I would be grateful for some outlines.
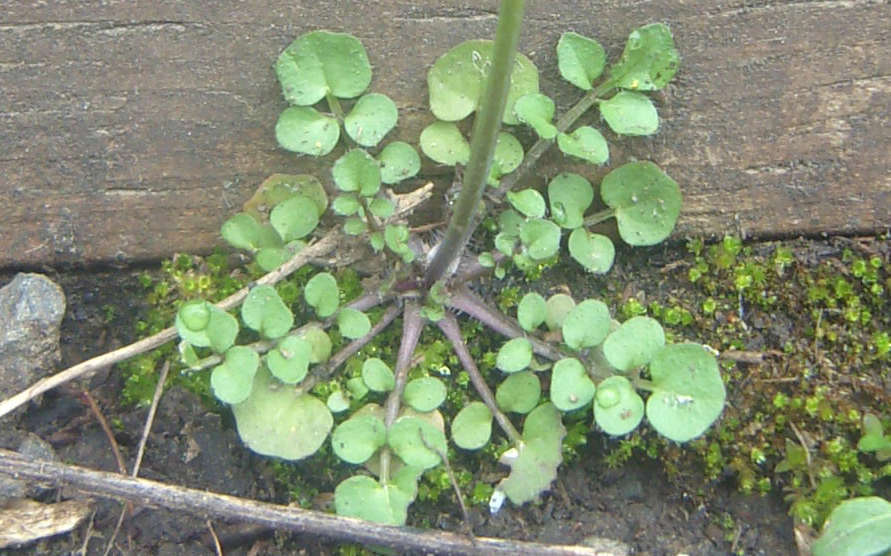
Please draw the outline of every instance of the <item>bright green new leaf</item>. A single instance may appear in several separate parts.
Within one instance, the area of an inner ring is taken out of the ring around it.
[[[627,434],[636,428],[642,420],[644,413],[644,403],[627,378],[620,376],[612,376],[599,383],[594,405],[594,418],[599,427],[608,434],[615,436]]]
[[[654,23],[635,29],[630,34],[621,58],[610,70],[610,79],[619,87],[632,90],[660,90],[673,78],[679,66],[679,57],[669,28],[661,23]]]
[[[340,133],[339,125],[336,119],[320,113],[311,107],[299,106],[293,106],[286,109],[280,114],[275,127],[275,134],[278,144],[283,148],[288,151],[320,157],[331,152],[338,142]]]
[[[582,227],[574,229],[570,236],[568,242],[568,249],[571,256],[588,271],[595,273],[607,273],[614,262],[615,254],[615,248],[612,242],[608,237],[601,234],[590,233]]]
[[[437,466],[441,461],[441,454],[445,454],[447,449],[446,440],[444,433],[428,421],[413,416],[404,416],[397,419],[389,428],[387,442],[390,447],[407,465],[418,468],[427,469]]]
[[[337,323],[340,331],[343,336],[350,339],[358,339],[368,334],[371,329],[371,324],[369,318],[362,312],[345,306],[337,315]]]
[[[511,467],[511,474],[499,483],[497,489],[505,493],[512,503],[519,505],[534,499],[547,489],[555,478],[557,470],[562,460],[562,441],[566,433],[559,411],[550,403],[545,403],[531,411],[526,418],[523,428],[522,441],[508,463]]]
[[[341,413],[349,409],[350,405],[350,402],[347,396],[340,390],[334,390],[328,397],[325,404],[332,413]]]
[[[679,215],[681,206],[681,193],[678,184],[651,162],[631,162],[617,168],[605,176],[601,184],[601,196],[605,204],[615,210],[619,234],[626,243],[635,246],[653,245],[667,238],[673,229]]]
[[[395,378],[393,372],[383,360],[375,357],[370,357],[364,362],[362,370],[362,379],[366,386],[371,390],[377,392],[387,392],[393,389],[395,385]]]
[[[224,403],[237,404],[247,399],[252,390],[254,377],[259,365],[259,356],[255,350],[245,346],[234,346],[225,352],[224,362],[213,369],[210,382],[215,396]]]
[[[229,244],[236,248],[251,250],[257,250],[260,246],[262,228],[261,224],[253,217],[249,213],[238,213],[226,220],[221,228],[221,235]]]
[[[513,255],[517,242],[517,236],[512,235],[502,232],[495,235],[494,242],[495,248],[500,252],[507,256]]]
[[[529,340],[523,337],[519,337],[510,340],[501,346],[497,355],[496,362],[496,366],[505,373],[512,373],[521,371],[529,366],[532,358],[532,346]]]
[[[588,376],[583,365],[577,358],[564,358],[554,364],[552,372],[550,388],[550,399],[556,408],[565,412],[577,409],[587,404],[593,399],[595,392],[595,385]]]
[[[348,34],[320,30],[304,34],[291,43],[280,55],[275,65],[275,70],[285,98],[289,103],[304,106],[315,104],[329,93],[338,98],[353,98],[358,96],[367,88],[371,81],[371,67],[365,50],[359,40]]]
[[[661,325],[653,318],[642,316],[637,316],[626,321],[616,330],[609,334],[603,345],[603,353],[609,364],[621,371],[628,371],[647,364],[657,352],[661,350],[665,344],[665,336]]]
[[[471,40],[460,44],[442,55],[429,70],[427,78],[431,110],[438,119],[446,121],[459,121],[477,110],[492,61],[493,41],[485,40]],[[513,110],[516,100],[525,94],[539,92],[538,71],[532,62],[524,55],[517,53],[510,79],[510,84],[503,121],[507,124],[518,124]]]
[[[403,396],[406,403],[414,409],[420,412],[428,412],[437,408],[442,404],[446,397],[447,391],[445,384],[439,379],[432,377],[422,377],[410,381],[406,384]]]
[[[407,226],[401,224],[399,225],[387,225],[384,230],[384,240],[387,247],[395,253],[401,256],[404,262],[408,263],[414,260],[416,253],[408,246],[407,241],[409,238],[409,230]]]
[[[527,413],[537,406],[541,393],[541,385],[538,377],[533,371],[521,371],[508,376],[496,389],[496,403],[503,411],[518,413]]]
[[[358,144],[364,147],[372,147],[377,145],[389,131],[395,127],[398,117],[398,111],[394,102],[386,95],[375,93],[369,93],[361,97],[356,103],[351,111],[344,117],[344,127],[348,135]]]
[[[547,312],[546,313],[545,322],[549,330],[556,330],[562,328],[565,318],[576,305],[572,297],[566,294],[558,293],[548,298],[546,305]]]
[[[572,308],[565,316],[562,326],[563,340],[565,344],[574,349],[579,349],[596,346],[603,342],[610,330],[611,319],[608,307],[602,301],[587,299]]]
[[[497,139],[488,181],[490,185],[497,185],[497,180],[518,168],[522,161],[524,156],[523,148],[520,142],[512,135],[506,132],[500,132]]]
[[[490,252],[483,252],[478,255],[477,260],[479,264],[483,267],[488,268],[493,268],[495,265],[495,260],[493,256]]]
[[[361,205],[356,195],[351,193],[347,193],[336,196],[332,203],[332,210],[337,214],[344,216],[349,216],[359,212]]]
[[[525,252],[531,259],[538,260],[548,259],[558,253],[561,234],[559,226],[549,220],[539,219],[530,219],[523,226],[520,232],[520,239],[525,248]]]
[[[290,242],[285,247],[264,247],[258,250],[255,255],[255,261],[262,270],[269,272],[277,268],[290,259],[307,245],[303,240],[295,240]]]
[[[514,208],[526,217],[539,219],[544,217],[546,209],[544,198],[537,190],[529,188],[518,191],[508,191],[506,195],[507,199]]]
[[[468,404],[461,409],[452,421],[451,428],[452,439],[458,447],[468,450],[476,450],[485,446],[490,439],[492,427],[492,413],[484,403],[476,401]]]
[[[180,355],[180,361],[189,368],[193,370],[200,370],[200,361],[192,345],[182,339],[178,344],[178,352]]]
[[[456,125],[452,122],[438,121],[429,125],[422,130],[419,142],[422,152],[431,159],[440,164],[446,165],[467,164],[470,156],[470,145]]]
[[[276,378],[287,384],[296,384],[302,381],[306,376],[312,356],[313,345],[302,337],[288,336],[281,340],[276,348],[266,354],[265,360],[267,367]]]
[[[522,328],[529,332],[533,331],[544,322],[547,314],[547,304],[544,298],[540,294],[533,292],[529,292],[523,297],[518,305],[517,312],[518,321]]]
[[[812,546],[813,556],[851,556],[887,554],[891,548],[891,502],[876,496],[849,499],[835,507],[826,521],[820,536]]]
[[[592,83],[603,71],[606,60],[606,54],[604,49],[597,41],[573,32],[566,32],[561,35],[557,45],[558,68],[562,77],[577,87],[587,91],[592,89]]]
[[[379,191],[381,183],[381,172],[377,161],[362,149],[352,149],[338,159],[332,167],[332,175],[336,185],[342,191],[359,193],[363,196],[373,196]]]
[[[261,367],[256,373],[250,396],[244,402],[232,406],[239,435],[244,443],[256,453],[292,460],[302,459],[316,452],[324,442],[333,425],[333,417],[325,404],[309,394],[299,394],[292,388],[282,388],[280,383],[274,379],[265,368]]]
[[[381,177],[383,182],[387,184],[394,184],[406,179],[413,177],[420,171],[421,161],[416,151],[410,144],[400,141],[388,143],[379,154],[378,158],[381,170]]]
[[[606,140],[598,130],[589,126],[582,126],[574,130],[571,134],[561,133],[557,134],[557,144],[559,149],[566,154],[596,164],[605,164],[609,158],[609,148]]]
[[[655,134],[659,125],[658,113],[651,99],[642,93],[630,91],[620,91],[611,98],[600,103],[599,108],[604,119],[613,131],[618,134],[639,136]]]
[[[314,230],[318,224],[319,213],[315,202],[305,196],[297,195],[275,206],[270,213],[270,223],[285,242],[300,239],[306,236]]]
[[[369,204],[369,210],[373,215],[382,220],[388,219],[394,212],[395,208],[395,204],[388,199],[380,197],[375,197]]]
[[[874,414],[868,413],[864,415],[862,425],[863,435],[857,443],[857,449],[863,452],[875,452],[876,458],[880,461],[884,461],[891,458],[891,438],[885,436],[882,423],[880,419]]]
[[[245,212],[252,215],[258,221],[262,221],[262,213],[274,206],[296,195],[301,195],[310,199],[317,205],[319,216],[327,209],[328,201],[326,190],[315,176],[307,174],[294,175],[288,174],[271,174],[258,188],[248,201],[244,203]],[[267,242],[261,241],[260,246],[269,245]]]
[[[175,327],[181,339],[196,347],[210,347],[218,353],[223,353],[232,346],[239,330],[238,322],[232,315],[203,300],[191,300],[183,305],[177,313],[175,320]]]
[[[284,303],[273,286],[265,285],[258,285],[251,289],[241,307],[241,314],[243,322],[250,328],[258,332],[264,337],[270,339],[280,338],[290,330],[294,322],[293,314]]]
[[[304,297],[307,303],[315,309],[317,315],[321,318],[325,318],[334,314],[339,307],[340,297],[338,286],[335,277],[331,274],[327,272],[320,272],[313,276],[306,284],[304,288]]]
[[[564,172],[553,178],[548,185],[547,191],[552,220],[561,227],[569,229],[574,229],[582,226],[585,212],[593,201],[594,191],[589,181],[581,175]]]
[[[357,518],[381,524],[399,526],[405,525],[407,517],[407,509],[416,496],[416,478],[414,483],[415,489],[411,493],[406,490],[407,486],[391,483],[386,485],[382,485],[372,478],[365,475],[357,475],[344,480],[336,487],[334,495],[335,510],[338,515]],[[411,468],[401,468],[396,476],[405,474],[405,471],[414,472]]]
[[[365,462],[376,452],[378,448],[386,443],[387,435],[385,424],[381,419],[373,415],[364,414],[354,416],[338,425],[334,430],[331,437],[332,448],[336,455],[346,462],[354,464],[360,464]]]
[[[349,392],[353,399],[357,400],[361,400],[368,394],[369,390],[364,381],[361,377],[354,377],[347,380],[347,384],[346,385]]]
[[[723,409],[726,395],[724,386],[715,357],[698,344],[686,343],[667,345],[654,355],[649,367],[654,390],[646,403],[646,414],[654,429],[664,436],[677,442],[685,442],[700,436],[718,417]]]
[[[545,95],[538,93],[530,93],[519,98],[514,106],[514,111],[519,121],[528,125],[533,128],[540,137],[547,140],[552,139],[557,135],[558,130],[552,122],[555,112],[555,105],[552,99]]]
[[[366,222],[363,218],[356,216],[351,216],[346,219],[343,226],[344,232],[350,235],[359,235],[365,232],[367,228]]]
[[[301,332],[301,337],[310,343],[312,347],[310,359],[311,364],[321,363],[327,361],[330,356],[332,348],[332,343],[326,332],[317,326],[310,326]]]

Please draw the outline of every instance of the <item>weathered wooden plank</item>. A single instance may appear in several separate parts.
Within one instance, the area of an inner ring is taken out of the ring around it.
[[[268,173],[316,168],[312,162],[278,151],[271,131],[283,104],[270,65],[279,51],[300,33],[316,28],[351,31],[363,41],[376,70],[372,89],[390,94],[402,109],[398,136],[411,142],[432,118],[426,111],[425,68],[448,47],[464,39],[492,36],[497,2],[386,0],[381,2],[266,0],[234,3],[167,0],[137,3],[124,0],[35,2],[8,0],[0,17],[0,266],[153,259],[178,250],[201,251],[218,242],[217,227]],[[823,233],[870,233],[891,227],[891,4],[882,1],[672,0],[590,2],[559,0],[529,3],[523,47],[542,71],[542,87],[565,108],[576,96],[557,82],[553,45],[563,29],[596,36],[617,56],[631,28],[653,20],[670,23],[683,58],[682,71],[660,100],[665,126],[655,138],[622,140],[613,157],[635,156],[656,161],[681,183],[686,202],[678,233],[719,234],[733,230],[761,236]],[[545,165],[544,176],[556,167]]]

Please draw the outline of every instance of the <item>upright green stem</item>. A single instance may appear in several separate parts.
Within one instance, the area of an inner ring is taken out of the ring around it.
[[[470,157],[464,176],[462,188],[454,208],[445,237],[436,252],[426,271],[425,282],[429,286],[441,278],[460,255],[474,230],[474,215],[483,195],[505,107],[524,10],[524,0],[502,0],[500,7],[494,47],[492,64],[474,123],[471,140]]]

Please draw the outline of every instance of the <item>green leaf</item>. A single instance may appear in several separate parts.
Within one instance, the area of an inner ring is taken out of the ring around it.
[[[615,254],[615,248],[612,242],[607,236],[591,233],[583,228],[576,228],[570,235],[568,242],[568,249],[571,256],[588,271],[595,273],[607,273],[614,262]]]
[[[546,312],[545,322],[549,330],[554,330],[561,329],[566,317],[576,304],[572,297],[566,294],[558,293],[548,298],[546,304],[547,314]]]
[[[574,173],[562,173],[553,178],[548,185],[547,191],[552,219],[555,223],[564,228],[573,229],[582,226],[585,212],[593,201],[594,193],[590,182],[582,176]]]
[[[310,199],[317,205],[317,214],[321,216],[327,208],[328,202],[327,194],[323,186],[315,176],[304,174],[295,175],[287,174],[272,174],[262,183],[248,201],[244,203],[245,212],[250,213],[258,222],[263,220],[262,214],[268,211],[268,209],[296,195],[301,195]],[[260,246],[274,245],[262,240]],[[273,236],[277,235],[271,230]],[[280,239],[278,245],[282,244]]]
[[[478,108],[492,61],[493,41],[485,40],[470,40],[456,46],[440,57],[429,70],[427,78],[431,110],[438,119],[446,121],[455,121],[463,119]],[[517,53],[510,79],[510,84],[503,121],[507,124],[518,124],[513,109],[515,101],[525,94],[538,92],[538,71],[532,62],[524,55]]]
[[[387,392],[393,389],[395,385],[395,378],[393,372],[383,360],[375,357],[370,357],[364,362],[362,370],[362,379],[366,386],[371,390],[377,392]]]
[[[658,113],[650,98],[641,93],[628,91],[620,91],[611,98],[600,103],[599,107],[603,117],[612,130],[618,134],[639,136],[655,134],[658,129],[659,123]]]
[[[260,454],[291,460],[301,459],[315,453],[324,442],[333,425],[333,417],[325,404],[311,395],[298,393],[292,388],[282,388],[280,383],[274,379],[265,368],[261,367],[256,373],[250,396],[244,402],[232,406],[239,435],[244,443],[252,450]]]
[[[544,218],[546,207],[544,199],[540,193],[533,189],[524,189],[519,191],[508,191],[506,195],[509,202],[515,209],[525,216],[531,218]]]
[[[337,316],[337,323],[340,331],[343,336],[350,339],[358,339],[368,334],[371,329],[371,323],[367,316],[363,312],[347,307],[341,309]]]
[[[361,377],[354,377],[347,380],[347,388],[351,395],[356,400],[360,400],[368,394],[369,390],[364,381]]]
[[[293,106],[286,109],[280,114],[275,127],[276,140],[281,147],[288,151],[320,157],[331,152],[338,142],[340,133],[339,125],[336,119],[322,114],[310,107],[298,106]]]
[[[447,391],[445,384],[439,379],[432,377],[422,377],[410,381],[406,384],[403,396],[406,403],[415,410],[421,412],[428,412],[437,408],[442,404],[446,397]]]
[[[501,346],[497,355],[496,362],[496,366],[505,373],[512,373],[521,371],[529,366],[532,358],[532,346],[528,339],[522,337],[518,337],[510,340]]]
[[[575,86],[587,91],[592,89],[592,83],[603,71],[606,60],[606,54],[604,49],[597,41],[573,32],[566,32],[561,35],[557,45],[558,66],[561,76]]]
[[[516,211],[512,209],[508,209],[501,212],[498,217],[499,230],[507,236],[518,237],[525,222],[525,219]]]
[[[276,349],[269,351],[265,358],[266,364],[271,373],[278,379],[287,384],[296,384],[300,382],[306,377],[309,365],[312,358],[313,345],[303,338],[292,336],[287,336],[280,341]]]
[[[540,398],[541,386],[538,376],[533,371],[521,371],[510,375],[496,388],[496,402],[501,409],[508,412],[527,413],[536,407]]]
[[[344,216],[349,216],[359,212],[361,205],[355,194],[348,193],[336,196],[332,203],[332,210],[337,214]]]
[[[379,418],[371,414],[355,415],[334,428],[331,438],[332,449],[337,456],[348,463],[361,464],[368,460],[378,449],[386,443],[387,435],[385,423]]]
[[[219,354],[228,350],[233,344],[239,330],[238,322],[233,316],[209,303],[203,300],[192,300],[184,304],[177,313],[175,320],[175,327],[181,339],[196,347],[210,347]],[[187,319],[192,326],[205,325],[200,329],[190,329],[186,323]]]
[[[545,403],[533,410],[526,418],[523,429],[522,440],[508,463],[511,467],[511,474],[499,483],[497,490],[503,491],[513,503],[519,505],[534,499],[547,489],[555,478],[557,470],[562,460],[562,441],[566,433],[560,414],[552,403]]]
[[[279,248],[269,247],[265,247],[258,250],[255,255],[255,261],[262,270],[269,272],[277,268],[292,257],[305,246],[305,242],[298,240],[290,242],[286,247]]]
[[[190,369],[195,370],[200,369],[200,362],[193,346],[185,341],[183,340],[178,343],[178,351],[180,355],[180,361]]]
[[[394,102],[386,95],[375,93],[369,93],[361,97],[344,119],[344,127],[348,135],[358,144],[364,147],[372,147],[377,145],[389,131],[395,127],[398,117],[398,111]]]
[[[388,199],[380,197],[375,197],[369,204],[369,210],[373,215],[382,220],[388,219],[394,212],[395,208],[395,204]]]
[[[224,403],[237,404],[247,399],[252,390],[254,377],[259,365],[259,355],[253,349],[243,346],[234,346],[225,352],[224,362],[213,369],[210,382],[215,396]]]
[[[420,418],[409,416],[404,416],[397,419],[389,428],[387,442],[390,447],[407,465],[418,468],[427,469],[437,466],[441,461],[440,453],[446,453],[447,447],[444,433],[431,423]]]
[[[352,517],[387,525],[401,526],[405,524],[407,517],[407,509],[417,494],[407,492],[395,484],[382,485],[370,477],[359,475],[347,479],[341,482],[335,490],[335,509],[338,514],[347,517]],[[403,469],[411,468],[402,468],[396,475],[403,474]]]
[[[300,336],[311,344],[312,348],[310,359],[310,364],[317,364],[327,361],[330,356],[332,348],[332,343],[326,332],[316,325],[312,325],[304,328]]]
[[[367,228],[367,226],[364,219],[356,216],[353,216],[346,219],[343,226],[344,232],[350,235],[359,235],[365,232]]]
[[[304,106],[315,104],[329,93],[338,98],[353,98],[358,96],[367,88],[371,81],[371,67],[365,50],[360,41],[351,35],[320,30],[304,34],[291,43],[280,55],[275,65],[275,70],[285,98],[289,103]]]
[[[593,398],[595,393],[595,385],[588,376],[583,365],[577,358],[564,358],[555,363],[552,372],[550,391],[550,398],[555,407],[561,411],[571,411],[587,405]]]
[[[317,315],[321,318],[325,318],[334,314],[338,310],[340,299],[338,286],[335,277],[331,274],[327,272],[320,272],[313,276],[306,284],[304,288],[304,297],[307,303],[315,309]]]
[[[855,498],[842,502],[832,511],[824,525],[821,535],[812,546],[813,556],[851,556],[887,554],[891,547],[891,503],[879,497],[872,496]]]
[[[605,176],[601,184],[601,195],[604,203],[615,210],[619,234],[626,243],[635,246],[655,245],[668,237],[673,229],[680,212],[681,196],[679,185],[651,162],[632,162],[615,169]]]
[[[649,366],[654,389],[646,404],[647,417],[656,431],[675,442],[686,442],[701,435],[719,416],[723,408],[726,396],[716,359],[699,344],[687,343],[668,345],[655,354]]]
[[[559,149],[566,154],[596,164],[604,164],[609,158],[609,149],[606,140],[600,132],[594,128],[589,126],[582,126],[574,130],[571,134],[561,133],[557,134],[557,144]]]
[[[446,165],[467,164],[470,154],[470,146],[468,142],[455,124],[451,122],[438,121],[429,125],[422,130],[419,141],[422,152],[431,159],[440,164]]]
[[[255,250],[259,248],[262,231],[262,225],[248,213],[237,213],[224,222],[221,228],[221,235],[232,247],[249,250]]]
[[[349,409],[350,405],[348,397],[340,390],[334,390],[328,397],[325,404],[332,413],[341,413]]]
[[[413,177],[419,173],[421,164],[420,158],[415,150],[410,144],[399,141],[388,143],[379,154],[378,158],[381,170],[381,177],[383,182],[387,184],[394,184],[406,179]]]
[[[492,428],[492,413],[484,403],[476,401],[464,406],[453,419],[451,426],[452,439],[457,446],[466,450],[476,450],[482,448],[489,442]]]
[[[483,252],[478,255],[477,260],[479,264],[483,267],[488,268],[493,268],[495,265],[495,260],[493,256],[490,252]]]
[[[571,309],[566,315],[562,325],[563,340],[565,344],[574,349],[579,349],[596,346],[603,342],[610,330],[611,319],[608,308],[602,301],[589,299],[583,301]]]
[[[662,349],[665,344],[665,336],[661,325],[654,319],[642,316],[637,316],[626,321],[616,330],[609,334],[603,345],[603,352],[606,359],[612,366],[621,371],[629,371],[638,367],[648,364],[654,355]]]
[[[524,224],[520,232],[520,239],[525,248],[525,253],[531,258],[535,260],[542,260],[547,259],[553,256],[558,252],[561,234],[559,227],[549,220],[539,219],[531,219]]]
[[[291,328],[294,322],[293,315],[281,299],[274,287],[267,285],[258,285],[251,289],[241,307],[241,314],[243,322],[250,328],[258,332],[265,338],[274,339],[284,336]]]
[[[415,252],[408,246],[407,241],[409,237],[409,230],[407,226],[401,225],[387,225],[384,230],[384,238],[386,246],[395,253],[401,256],[404,262],[408,263],[414,260],[415,256]]]
[[[538,326],[544,322],[547,314],[547,304],[544,298],[540,294],[533,292],[525,294],[518,305],[517,312],[517,316],[519,323],[524,330],[531,332],[538,328]]]
[[[518,120],[532,127],[541,138],[547,140],[553,139],[558,133],[556,126],[551,123],[555,113],[555,105],[552,99],[545,95],[538,93],[531,93],[523,96],[518,99],[514,107],[514,110]]]
[[[497,180],[518,168],[522,161],[524,156],[523,148],[520,142],[512,135],[506,132],[499,132],[493,157],[492,164],[490,168],[489,182],[492,186],[497,184]]]
[[[297,195],[275,206],[270,213],[270,223],[284,241],[288,242],[305,237],[315,229],[318,224],[319,215],[316,204],[310,199],[301,195]]]
[[[618,436],[629,433],[639,425],[644,415],[644,402],[626,378],[621,376],[612,376],[602,381],[598,387],[594,405],[594,418],[600,428],[609,435]]]
[[[680,60],[669,28],[660,22],[638,28],[630,33],[621,59],[611,68],[610,79],[619,87],[632,90],[660,90],[673,78],[679,66]]]
[[[381,175],[379,166],[377,161],[362,149],[352,149],[338,159],[332,167],[332,175],[336,185],[342,191],[359,193],[363,196],[373,196],[379,191],[381,183]]]

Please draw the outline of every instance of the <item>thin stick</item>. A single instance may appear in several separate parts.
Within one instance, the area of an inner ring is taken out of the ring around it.
[[[179,510],[202,516],[250,522],[274,529],[321,536],[343,541],[391,547],[397,550],[455,554],[477,554],[481,553],[528,556],[536,555],[592,555],[607,556],[611,550],[606,542],[599,547],[585,546],[550,545],[478,536],[474,541],[463,535],[440,531],[425,531],[412,528],[390,526],[288,506],[265,503],[206,491],[175,486],[149,480],[128,477],[113,473],[102,472],[56,462],[29,459],[14,452],[0,449],[0,473],[36,481],[68,485],[92,494],[127,499],[140,504],[158,506],[173,510]]]
[[[223,556],[222,546],[221,545],[212,523],[210,519],[206,519],[206,523],[214,544],[215,551],[218,556]]]
[[[126,466],[115,438],[113,432],[110,427],[101,410],[95,400],[87,390],[82,390],[81,395],[86,402],[94,416],[100,425],[109,442],[117,464],[120,473],[126,474]]]
[[[89,377],[98,370],[156,348],[178,337],[175,328],[169,327],[154,335],[118,349],[82,362],[56,374],[38,381],[24,390],[0,403],[0,418],[43,393],[75,379]],[[313,244],[303,249],[279,268],[263,276],[252,285],[266,284],[270,285],[282,280],[312,259],[326,255],[335,249],[342,237],[341,232],[333,230]],[[250,290],[250,286],[242,289],[215,305],[227,311],[242,302]]]

